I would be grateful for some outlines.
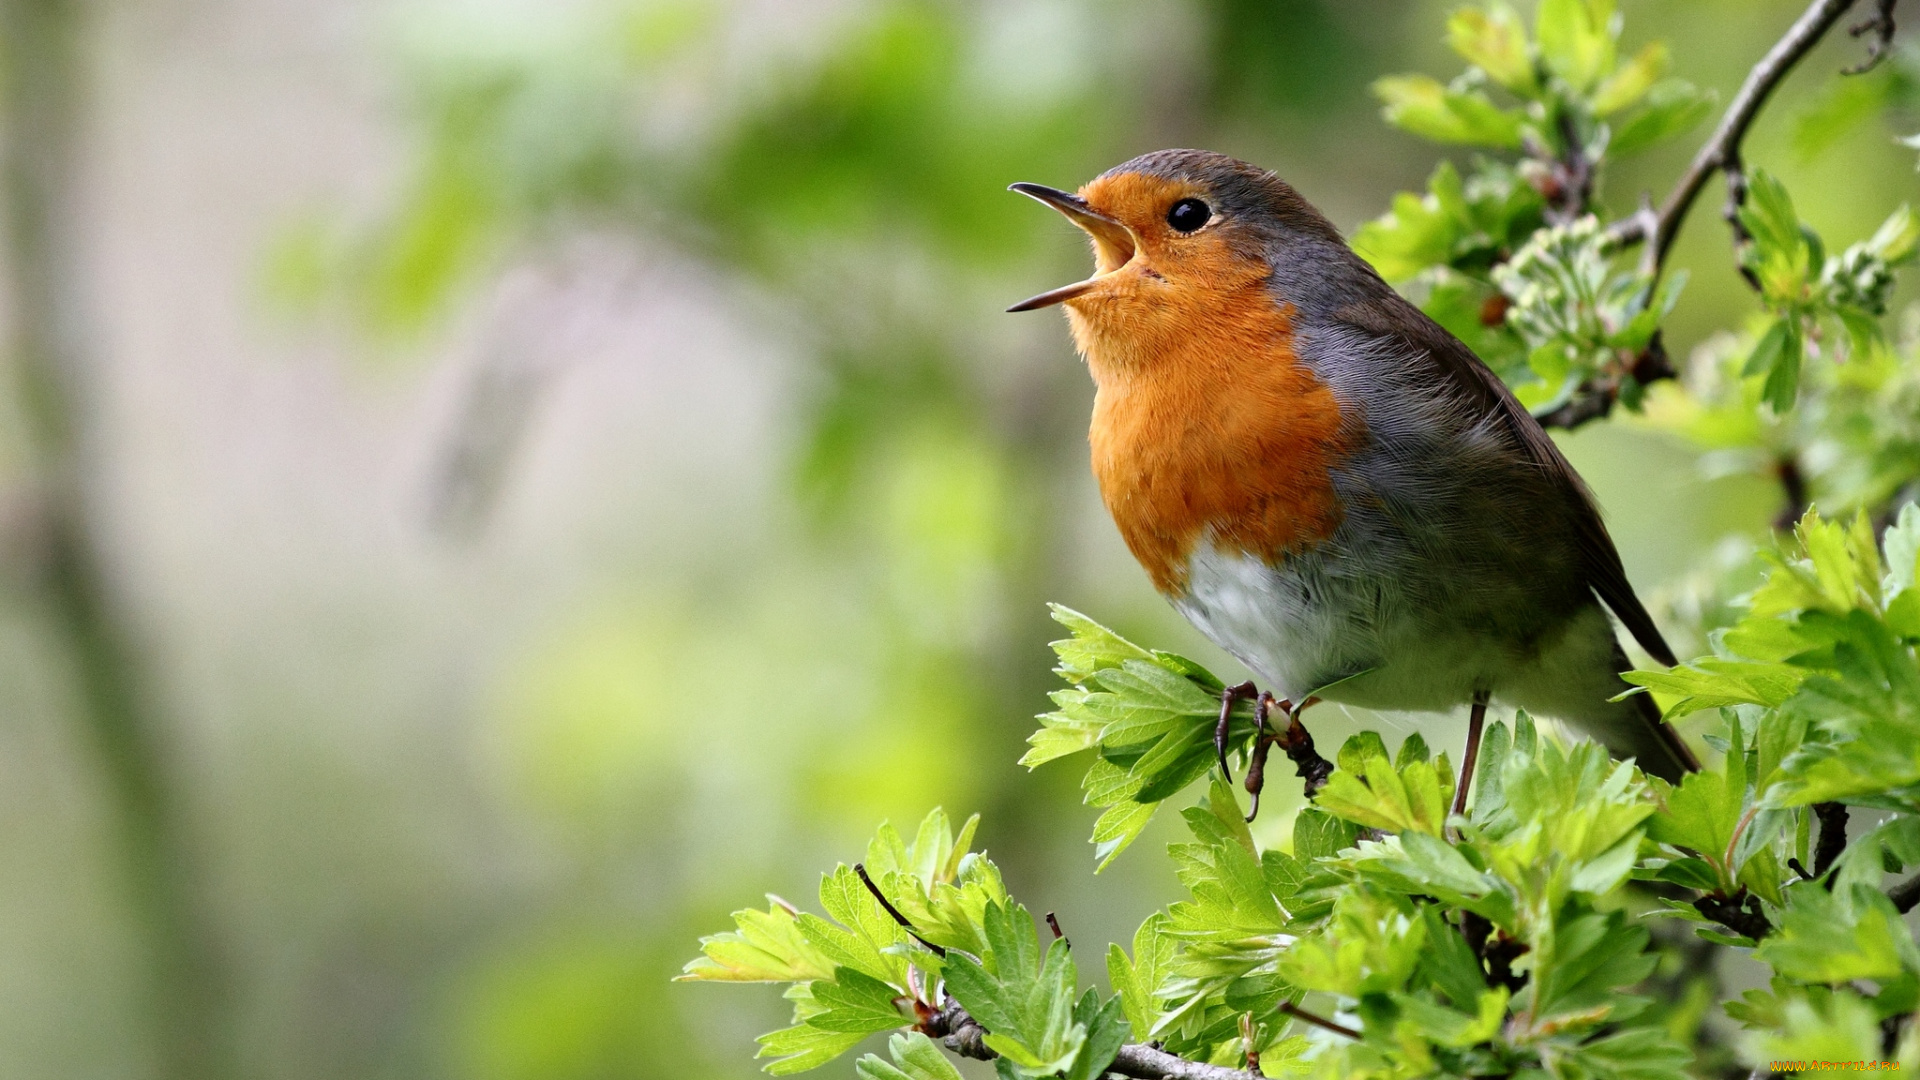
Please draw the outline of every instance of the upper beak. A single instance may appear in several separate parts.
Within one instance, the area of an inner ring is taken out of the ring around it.
[[[1026,195],[1057,210],[1092,237],[1096,250],[1096,272],[1093,277],[1034,296],[1008,308],[1009,313],[1039,309],[1074,298],[1092,289],[1103,276],[1124,265],[1133,257],[1137,246],[1132,233],[1119,221],[1096,210],[1075,194],[1042,185],[1022,182],[1010,185],[1010,190]]]

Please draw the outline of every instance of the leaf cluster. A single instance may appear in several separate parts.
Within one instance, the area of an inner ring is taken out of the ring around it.
[[[1751,240],[1742,247],[1741,262],[1758,288],[1772,319],[1745,362],[1742,375],[1765,375],[1761,398],[1778,414],[1788,412],[1797,400],[1803,357],[1818,354],[1820,341],[1828,336],[1847,343],[1841,355],[1868,358],[1887,346],[1880,322],[1894,281],[1893,269],[1911,261],[1920,250],[1920,220],[1906,204],[1898,208],[1869,239],[1856,243],[1829,257],[1817,233],[1800,220],[1785,186],[1765,170],[1755,170],[1738,220]]]
[[[1449,85],[1423,75],[1391,76],[1374,84],[1388,122],[1426,138],[1518,155],[1515,162],[1477,156],[1465,178],[1448,162],[1436,169],[1424,194],[1400,193],[1387,214],[1362,226],[1353,242],[1389,280],[1409,282],[1427,313],[1471,346],[1538,411],[1563,405],[1581,387],[1605,380],[1635,406],[1639,383],[1631,374],[1683,284],[1676,276],[1656,296],[1647,270],[1615,271],[1603,230],[1583,216],[1607,162],[1693,128],[1712,109],[1712,96],[1666,74],[1670,49],[1656,40],[1627,57],[1620,48],[1621,21],[1612,0],[1542,0],[1530,35],[1520,16],[1504,3],[1460,8],[1448,20],[1448,42],[1469,67]]]
[[[957,1075],[923,1035],[933,1016],[955,1001],[988,1030],[985,1043],[1005,1079],[1060,1076],[1072,1080],[1098,1080],[1125,1038],[1126,1022],[1119,999],[1104,999],[1093,989],[1076,997],[1076,975],[1066,940],[1057,938],[1042,951],[1032,917],[1008,896],[997,866],[970,847],[979,819],[970,817],[956,837],[945,812],[936,808],[923,820],[910,844],[889,824],[882,825],[858,869],[843,864],[823,877],[819,897],[825,917],[800,911],[774,897],[770,909],[735,912],[735,930],[701,939],[702,955],[686,965],[681,980],[785,983],[794,1008],[793,1025],[760,1037],[760,1056],[773,1058],[766,1071],[779,1076],[815,1068],[844,1054],[870,1034],[913,1026],[917,1032],[896,1036],[890,1044],[891,1063],[870,1055],[856,1066],[867,1080],[949,1080]],[[881,901],[881,895],[913,926],[910,932]]]

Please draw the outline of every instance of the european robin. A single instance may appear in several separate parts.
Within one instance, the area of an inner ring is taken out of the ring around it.
[[[1291,703],[1310,694],[1371,709],[1437,711],[1473,705],[1464,775],[1469,777],[1489,699],[1565,721],[1669,782],[1699,765],[1646,694],[1617,700],[1628,664],[1607,611],[1662,665],[1675,658],[1631,586],[1591,493],[1545,431],[1474,352],[1383,282],[1323,215],[1273,173],[1209,151],[1167,150],[1134,158],[1072,193],[1029,183],[1012,187],[1060,211],[1093,240],[1094,276],[1013,305],[1012,312],[1061,305],[1097,387],[1090,430],[1093,473],[1120,533],[1159,591],[1200,630]]]

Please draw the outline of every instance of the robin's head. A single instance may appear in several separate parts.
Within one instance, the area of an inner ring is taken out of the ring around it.
[[[1218,154],[1195,150],[1165,150],[1141,156],[1114,168],[1073,193],[1024,182],[1011,188],[1055,208],[1091,236],[1096,272],[1087,279],[1030,298],[1008,309],[1020,312],[1064,303],[1082,351],[1116,360],[1152,346],[1168,334],[1193,331],[1193,319],[1233,317],[1236,306],[1296,303],[1294,281],[1309,285],[1319,275],[1345,276],[1353,258],[1334,227],[1282,180],[1270,172]]]

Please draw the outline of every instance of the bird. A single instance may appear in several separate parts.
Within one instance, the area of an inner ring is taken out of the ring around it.
[[[1648,694],[1625,696],[1627,661],[1609,612],[1649,656],[1670,667],[1676,657],[1632,587],[1591,492],[1540,424],[1472,350],[1388,285],[1320,212],[1275,173],[1208,150],[1174,149],[1144,154],[1107,171],[1074,192],[1023,182],[1010,187],[1060,212],[1092,240],[1093,276],[1012,305],[1015,313],[1060,305],[1096,388],[1089,434],[1093,476],[1123,540],[1161,594],[1203,634],[1264,680],[1255,745],[1264,763],[1266,705],[1277,696],[1297,731],[1301,706],[1323,699],[1376,710],[1445,712],[1470,706],[1469,735],[1454,810],[1462,811],[1489,702],[1560,720],[1652,775],[1675,784],[1700,764]],[[1235,698],[1253,697],[1251,682],[1223,693],[1217,746],[1225,770],[1227,716]]]

